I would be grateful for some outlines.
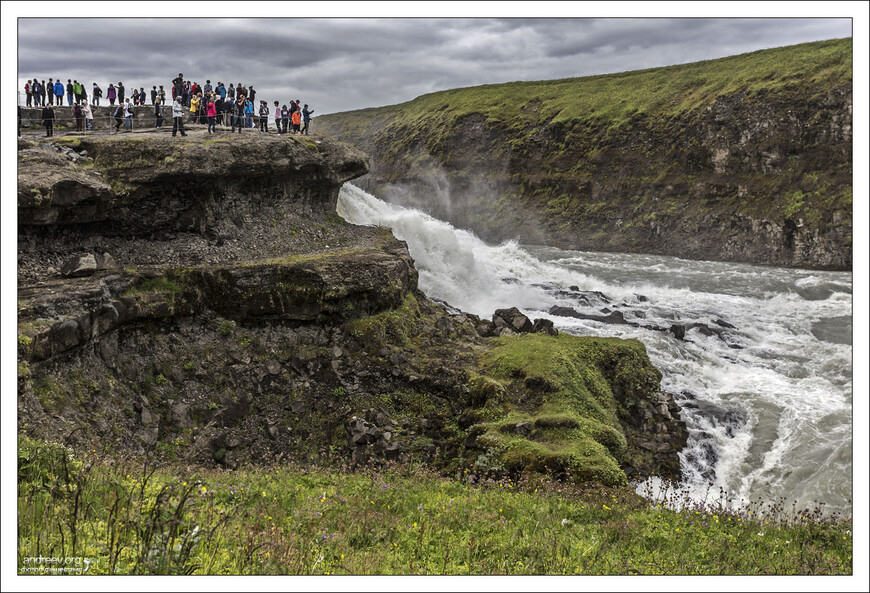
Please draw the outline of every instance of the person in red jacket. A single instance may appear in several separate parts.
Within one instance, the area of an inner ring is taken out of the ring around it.
[[[208,126],[208,133],[212,134],[216,132],[216,119],[217,113],[216,106],[214,102],[214,98],[210,93],[208,97],[207,111],[206,111]]]

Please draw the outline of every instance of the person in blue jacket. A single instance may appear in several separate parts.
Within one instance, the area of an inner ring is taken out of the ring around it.
[[[245,128],[253,128],[253,112],[254,110],[252,101],[249,99],[245,99],[244,111],[245,113]]]
[[[223,84],[222,82],[218,82],[217,91],[222,101],[225,101],[227,96],[227,92],[226,88]]]
[[[304,125],[302,131],[303,135],[309,135],[309,126],[311,115],[314,111],[313,109],[309,110],[307,104],[305,104],[302,111]]]
[[[54,86],[54,92],[56,99],[56,105],[61,107],[63,100],[64,90],[64,86],[59,77]]]

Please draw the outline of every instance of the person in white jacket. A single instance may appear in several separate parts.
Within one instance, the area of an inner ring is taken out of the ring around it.
[[[86,128],[85,126],[86,131],[91,131],[93,122],[93,113],[90,105],[89,105],[87,100],[83,100],[81,108],[85,119]]]
[[[133,106],[130,101],[130,99],[125,99],[124,109],[125,125],[125,129],[131,133],[133,127],[132,122],[134,114],[133,113]]]
[[[172,135],[174,138],[179,130],[182,136],[187,136],[183,128],[184,109],[181,96],[177,96],[172,106],[173,114],[173,126]]]

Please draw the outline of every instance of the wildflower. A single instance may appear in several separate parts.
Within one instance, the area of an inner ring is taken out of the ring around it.
[[[602,504],[604,505],[602,505],[605,510],[611,510],[611,508],[606,505]]]
[[[764,535],[764,533],[763,532],[759,532],[757,535],[760,537]]]
[[[563,518],[561,522],[562,526],[565,527],[569,527],[571,524],[572,526],[572,521],[566,518]]]

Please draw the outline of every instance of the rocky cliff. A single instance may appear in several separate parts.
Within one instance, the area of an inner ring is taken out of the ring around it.
[[[357,182],[362,188],[390,201],[420,208],[493,241],[517,238],[522,242],[572,249],[654,253],[691,258],[842,270],[852,266],[852,107],[851,38],[774,49],[708,62],[588,78],[484,86],[434,93],[401,105],[317,117],[314,128],[356,144],[373,157],[371,172]]]
[[[163,459],[237,467],[242,463],[287,457],[310,459],[331,453],[354,463],[423,459],[444,468],[473,468],[477,473],[539,471],[610,483],[625,482],[625,472],[675,476],[679,471],[677,455],[687,436],[673,401],[659,390],[660,376],[638,342],[561,336],[543,321],[534,324],[516,311],[502,312],[491,321],[447,310],[417,291],[417,273],[405,244],[384,229],[352,226],[334,214],[340,184],[367,172],[366,156],[348,145],[323,139],[249,134],[211,137],[195,132],[185,139],[160,135],[32,137],[19,140],[18,228],[18,426],[24,434],[115,454],[157,452]]]

